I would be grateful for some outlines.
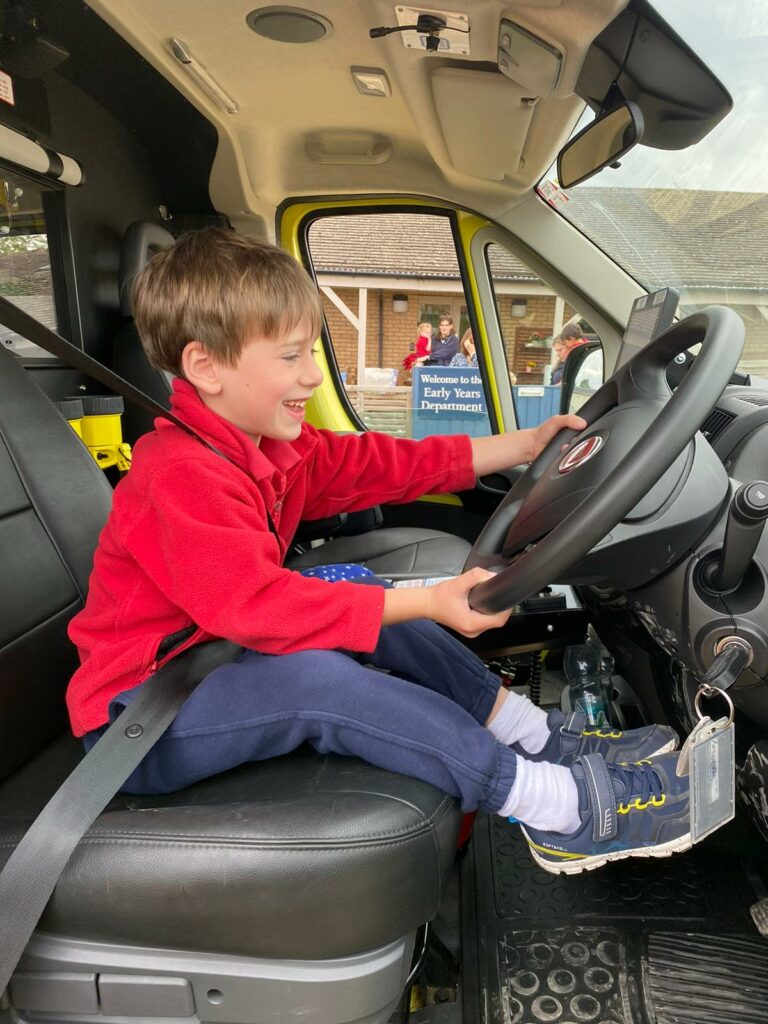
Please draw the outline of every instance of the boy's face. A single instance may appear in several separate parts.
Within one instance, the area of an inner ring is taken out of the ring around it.
[[[302,321],[290,331],[272,339],[254,336],[246,340],[236,364],[232,367],[216,363],[216,368],[220,389],[216,395],[204,397],[204,401],[220,415],[238,427],[258,444],[263,437],[292,442],[299,437],[305,416],[305,405],[315,389],[322,383],[323,374],[315,362],[315,335],[311,333],[308,322]]]

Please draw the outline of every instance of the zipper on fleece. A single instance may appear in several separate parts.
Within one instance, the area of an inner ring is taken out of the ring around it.
[[[137,684],[140,685],[144,682],[170,660],[200,641],[202,637],[207,635],[203,629],[198,627],[184,642],[173,648],[164,656],[160,658],[155,658]]]

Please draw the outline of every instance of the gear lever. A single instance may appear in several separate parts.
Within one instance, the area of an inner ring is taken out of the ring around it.
[[[705,586],[717,593],[727,593],[737,588],[744,578],[760,540],[768,517],[768,482],[758,480],[742,485],[735,493],[730,503],[724,541],[720,557],[708,574]]]

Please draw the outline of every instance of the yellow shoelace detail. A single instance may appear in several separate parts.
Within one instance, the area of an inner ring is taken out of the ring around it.
[[[632,810],[642,810],[646,809],[650,806],[659,807],[664,805],[666,800],[666,795],[662,794],[661,798],[652,797],[646,803],[641,803],[639,797],[627,805],[623,804],[619,804],[617,809],[619,814],[627,814]]]
[[[582,731],[582,736],[595,736],[599,738],[612,739],[617,739],[622,737],[623,733],[614,731],[606,732],[599,730]]]

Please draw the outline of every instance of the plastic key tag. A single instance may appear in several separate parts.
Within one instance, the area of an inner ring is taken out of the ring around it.
[[[735,813],[735,755],[733,709],[730,699],[724,692],[714,688],[708,688],[709,692],[699,691],[696,700],[696,710],[700,718],[684,745],[679,763],[678,772],[682,772],[688,766],[690,781],[690,817],[692,842],[698,842],[732,819]],[[729,716],[713,721],[699,712],[699,696],[723,696],[731,707]]]

